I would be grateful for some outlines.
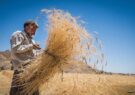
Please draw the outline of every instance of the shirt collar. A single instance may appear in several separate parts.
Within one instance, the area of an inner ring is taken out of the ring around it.
[[[28,38],[33,39],[33,37],[29,36],[28,33],[26,33],[23,29],[22,33],[23,31],[23,34],[27,36]]]

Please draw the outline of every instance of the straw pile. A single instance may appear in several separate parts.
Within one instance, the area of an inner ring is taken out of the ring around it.
[[[45,10],[47,9],[41,11],[46,14],[47,14],[48,22],[47,26],[48,32],[48,38],[46,42],[46,47],[43,53],[37,59],[32,62],[32,64],[28,66],[24,72],[18,75],[21,78],[17,81],[24,83],[22,94],[25,95],[25,94],[32,95],[32,93],[36,91],[43,83],[47,83],[47,81],[51,78],[58,72],[62,71],[62,70],[61,66],[65,64],[71,63],[76,63],[80,61],[87,62],[88,57],[91,57],[92,54],[96,52],[96,48],[94,48],[92,41],[93,38],[92,37],[81,24],[79,20],[76,18],[72,16],[67,12],[60,10],[52,9],[54,10]]]

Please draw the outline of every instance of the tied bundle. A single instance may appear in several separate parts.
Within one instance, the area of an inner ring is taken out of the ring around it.
[[[37,58],[33,61],[32,61],[31,65],[28,66],[24,72],[18,75],[20,77],[17,82],[21,82],[23,84],[22,89],[23,87],[22,93],[23,95],[25,94],[32,95],[33,92],[37,91],[40,86],[44,83],[45,83],[57,73],[61,71],[62,70],[61,66],[65,64],[72,63],[78,64],[76,62],[83,61],[86,62],[87,61],[85,57],[90,57],[92,53],[96,52],[96,50],[93,45],[92,42],[92,38],[91,36],[81,24],[77,19],[67,12],[60,10],[52,9],[54,10],[47,10],[45,9],[41,11],[46,14],[47,14],[48,22],[47,26],[48,32],[48,38],[46,42],[46,47],[43,53]]]

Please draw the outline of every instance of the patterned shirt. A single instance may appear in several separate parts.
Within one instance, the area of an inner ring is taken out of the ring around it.
[[[33,42],[34,42],[32,38],[33,37],[29,37],[28,34],[23,31],[21,32],[22,31],[17,31],[13,33],[10,40],[11,48],[11,60],[12,60],[11,62],[13,65],[14,70],[17,70],[24,67],[22,66],[28,63],[34,58],[33,47]]]

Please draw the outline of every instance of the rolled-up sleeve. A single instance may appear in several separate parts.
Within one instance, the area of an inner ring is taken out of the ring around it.
[[[23,45],[23,41],[25,40],[24,36],[20,33],[16,33],[14,36],[13,34],[10,41],[11,45],[11,49],[13,49],[15,53],[23,53],[33,49],[33,45],[31,44]]]

